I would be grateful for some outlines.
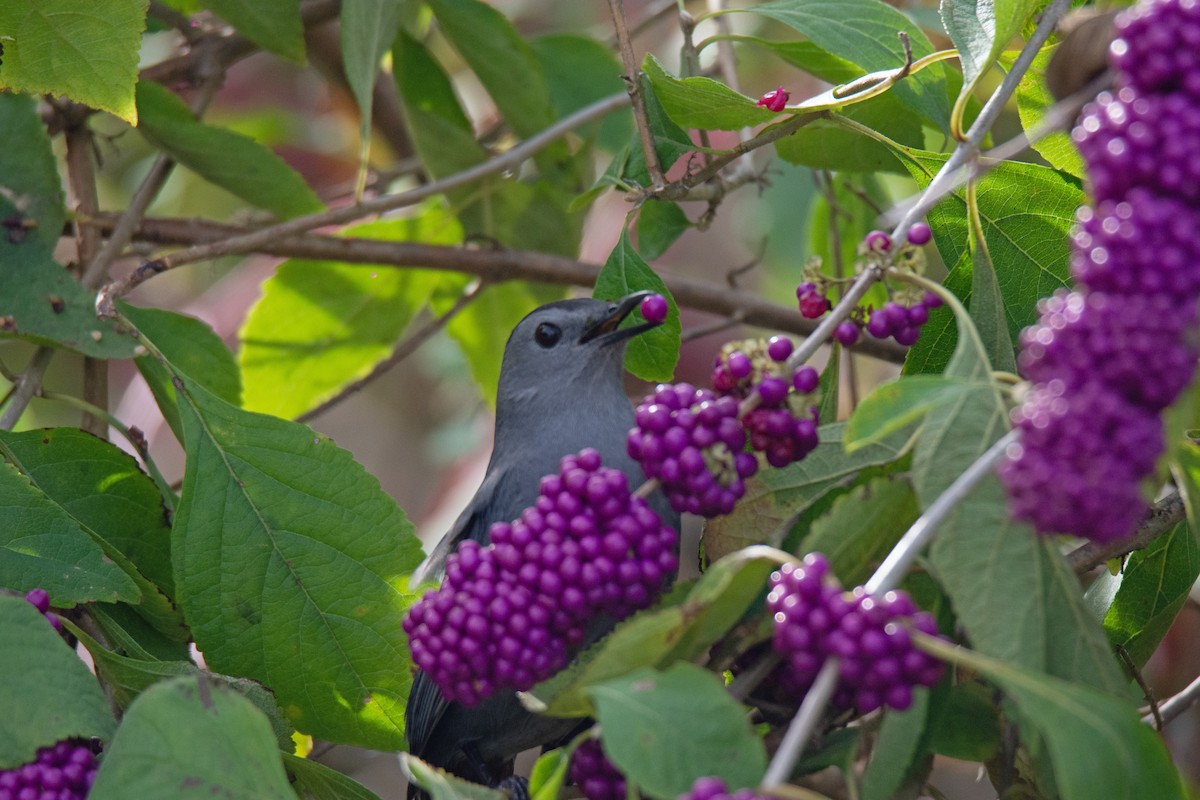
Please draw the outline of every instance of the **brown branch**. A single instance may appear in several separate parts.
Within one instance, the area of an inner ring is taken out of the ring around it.
[[[1146,518],[1139,526],[1132,537],[1121,541],[1100,544],[1095,542],[1090,542],[1072,551],[1066,556],[1068,564],[1076,573],[1081,575],[1114,558],[1142,549],[1184,520],[1186,512],[1181,495],[1177,492],[1164,498],[1154,505]]]
[[[608,0],[613,17],[616,36],[625,72],[622,76],[625,82],[632,106],[636,126],[644,154],[652,190],[657,193],[665,187],[665,179],[655,146],[642,91],[640,69],[633,51],[623,9],[623,0]]]
[[[507,249],[478,249],[310,234],[301,234],[265,241],[255,252],[273,256],[402,267],[416,267],[465,273],[496,282],[518,279],[591,288],[594,284],[601,266],[546,253]],[[741,313],[746,324],[802,335],[810,333],[818,324],[801,316],[797,311],[776,305],[753,293],[677,275],[663,275],[664,280],[679,305],[727,317]],[[150,218],[143,220],[135,235],[138,240],[162,244],[195,244],[199,246],[253,233],[255,229],[197,219]],[[866,337],[854,348],[859,352],[892,362],[904,360],[905,347]],[[113,214],[101,214],[89,221],[104,230],[116,222]]]
[[[76,123],[67,128],[65,135],[66,148],[67,180],[74,209],[77,214],[94,215],[99,209],[94,158],[95,141],[84,116],[80,115]],[[83,363],[83,400],[105,411],[108,409],[108,373],[106,361],[86,356]],[[100,233],[89,225],[76,227],[76,257],[79,270],[91,262],[101,245]],[[104,439],[108,430],[107,421],[100,415],[84,412],[80,425],[83,430]]]

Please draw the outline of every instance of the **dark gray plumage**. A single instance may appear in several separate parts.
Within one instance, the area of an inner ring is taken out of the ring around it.
[[[591,446],[599,451],[605,464],[623,470],[635,487],[645,479],[640,466],[625,453],[625,438],[634,423],[633,409],[623,390],[623,357],[628,339],[655,326],[647,323],[617,330],[620,323],[648,292],[640,292],[614,302],[583,299],[559,301],[535,309],[516,326],[506,344],[499,381],[493,453],[480,489],[412,579],[412,584],[440,578],[447,558],[465,538],[487,543],[491,523],[515,519],[536,500],[541,476],[557,472],[561,457]],[[511,768],[511,759],[523,750],[553,742],[569,734],[578,721],[540,717],[524,710],[513,692],[499,693],[472,710],[445,700],[436,686],[418,671],[405,713],[410,752],[434,765],[474,781],[502,778]],[[678,529],[679,519],[659,494],[650,500],[666,524]],[[599,620],[587,636],[592,642],[611,627],[611,621]]]

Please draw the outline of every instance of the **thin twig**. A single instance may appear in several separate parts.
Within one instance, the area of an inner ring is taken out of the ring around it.
[[[600,272],[600,266],[547,253],[506,249],[480,249],[313,234],[303,234],[265,243],[256,252],[280,257],[401,267],[416,267],[465,273],[496,282],[517,279],[591,288]],[[803,336],[809,336],[817,326],[794,310],[773,303],[752,291],[734,289],[678,274],[663,273],[663,279],[678,305],[727,317],[740,314],[747,324]],[[144,240],[165,243],[200,243],[225,240],[248,233],[248,228],[196,219],[150,218],[142,221],[136,236]],[[901,362],[907,349],[891,342],[865,337],[855,346],[856,352],[893,362]],[[115,223],[115,215],[102,214],[92,221],[102,229]]]
[[[1200,677],[1196,677],[1185,689],[1159,705],[1158,710],[1160,721],[1160,727],[1170,722],[1185,712],[1200,699]],[[1142,718],[1143,722],[1148,724],[1155,719],[1153,715],[1149,714]]]
[[[1156,730],[1162,730],[1163,724],[1158,703],[1150,687],[1146,682],[1141,670],[1133,660],[1124,646],[1117,644],[1115,650],[1129,673],[1138,685],[1149,705],[1150,714],[1154,720]]]
[[[343,387],[336,395],[297,417],[297,422],[306,422],[332,408],[371,383],[413,353],[425,342],[446,325],[475,299],[487,285],[483,280],[473,282],[456,301],[451,308],[402,341],[388,358],[376,365],[368,375]]]
[[[315,213],[219,241],[184,249],[143,265],[125,280],[112,283],[102,289],[96,303],[103,316],[111,313],[110,303],[154,275],[183,265],[225,256],[258,251],[283,239],[321,227],[344,224],[367,216],[414,205],[428,198],[517,167],[537,152],[576,129],[605,116],[629,102],[628,95],[621,93],[598,101],[565,118],[499,156],[451,176],[402,193],[380,197],[352,206]]]
[[[761,788],[769,792],[773,787],[787,783],[803,749],[816,727],[828,701],[836,687],[838,676],[838,667],[836,659],[827,659],[804,698],[796,715],[790,724],[760,783]]]
[[[0,430],[11,430],[22,415],[31,399],[40,391],[42,378],[56,351],[50,347],[39,347],[32,357],[29,364],[22,373],[9,396],[9,403],[0,417]]]
[[[634,54],[623,8],[623,0],[608,0],[613,19],[616,37],[624,68],[623,77],[632,106],[635,123],[644,155],[651,184],[654,191],[659,191],[666,185],[663,170],[658,158],[642,92],[640,67]]]
[[[1110,560],[1144,548],[1184,520],[1186,516],[1186,510],[1180,494],[1176,491],[1156,503],[1131,537],[1115,542],[1101,543],[1090,541],[1066,555],[1067,563],[1075,573],[1081,575]]]

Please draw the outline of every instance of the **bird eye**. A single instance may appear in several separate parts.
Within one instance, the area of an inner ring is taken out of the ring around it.
[[[551,323],[540,323],[535,330],[535,340],[539,346],[547,349],[556,345],[559,341],[561,337],[561,329],[557,326]]]

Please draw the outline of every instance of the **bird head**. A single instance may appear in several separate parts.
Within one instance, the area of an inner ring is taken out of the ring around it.
[[[642,290],[613,301],[574,299],[553,302],[535,309],[514,328],[505,347],[498,390],[497,417],[504,417],[506,408],[518,403],[538,406],[548,403],[564,403],[563,391],[569,391],[576,397],[584,391],[620,388],[625,348],[631,338],[660,324],[646,322],[621,328],[621,324],[650,292]]]

